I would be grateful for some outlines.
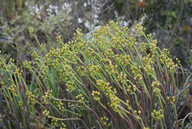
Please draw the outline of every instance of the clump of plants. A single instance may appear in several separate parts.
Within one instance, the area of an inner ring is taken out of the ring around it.
[[[180,96],[179,93],[184,87],[182,75],[177,73],[179,62],[175,64],[169,56],[167,49],[160,50],[157,46],[157,41],[152,39],[150,34],[145,35],[144,30],[140,23],[129,29],[125,27],[119,27],[117,23],[110,21],[107,25],[96,30],[89,39],[78,29],[77,30],[72,41],[64,44],[61,36],[57,36],[58,48],[52,48],[49,52],[42,43],[39,50],[35,51],[31,54],[32,60],[25,60],[16,63],[12,59],[6,64],[3,58],[0,58],[0,67],[1,73],[0,84],[2,88],[3,102],[5,105],[2,110],[4,122],[7,127],[18,128],[61,128],[74,129],[79,127],[84,128],[101,128],[105,129],[110,128],[114,129],[127,128],[175,128],[179,127],[178,116],[178,100]],[[32,37],[36,35],[31,32]]]

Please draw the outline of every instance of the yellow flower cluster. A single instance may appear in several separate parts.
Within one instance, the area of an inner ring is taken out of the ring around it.
[[[76,96],[76,99],[81,103],[83,103],[84,99],[83,95],[81,94],[80,94]]]
[[[104,116],[105,117],[101,117],[101,120],[104,126],[109,127],[110,127],[111,124],[109,123],[108,122],[109,119],[108,118]]]
[[[67,91],[70,92],[74,91],[76,89],[73,81],[69,80],[69,82],[68,80],[66,84],[67,88]]]
[[[169,98],[171,97],[167,96],[167,100],[172,100],[171,101],[172,104],[174,104],[176,100],[175,96],[172,96],[171,99]]]
[[[152,116],[155,120],[159,121],[163,120],[161,119],[164,118],[163,111],[162,109],[158,110],[160,111],[154,110],[153,111],[151,114]]]
[[[119,54],[121,55],[116,54],[115,57],[117,61],[123,65],[128,66],[126,65],[130,65],[131,59],[129,55],[125,55]]]
[[[127,92],[130,94],[136,93],[134,92],[137,90],[136,85],[131,86],[130,84],[127,89]]]
[[[159,92],[160,88],[159,90],[160,83],[157,81],[153,81],[151,85],[152,88],[153,86],[154,90],[157,88]],[[155,90],[154,93],[156,93]]]
[[[88,67],[89,72],[91,77],[95,77],[99,72],[100,74],[100,67],[101,66],[97,65],[90,64]]]
[[[114,111],[118,112],[118,107],[120,103],[120,102],[119,98],[115,95],[117,92],[115,88],[112,90],[112,86],[109,85],[111,84],[102,80],[96,80],[96,83],[100,91],[103,91],[108,98],[109,96],[109,98],[111,102],[110,106],[114,109]],[[97,98],[98,100],[98,97]]]
[[[134,76],[134,80],[140,83],[141,83],[143,79],[140,69],[138,68],[136,63],[132,65],[131,66],[130,68]]]
[[[110,85],[111,84],[102,80],[96,80],[96,83],[100,91],[102,91],[109,94],[112,88]]]
[[[116,72],[117,65],[113,65],[111,61],[110,60],[109,64],[104,66],[106,72],[110,75],[117,73]]]
[[[31,92],[27,91],[26,94],[28,100],[28,104],[34,105],[36,101],[36,99],[35,95]]]
[[[51,99],[52,94],[52,90],[48,90],[47,93],[46,91],[44,96],[42,96],[41,101],[42,99],[43,103],[48,104],[50,99]]]
[[[153,65],[154,63],[154,59],[155,55],[151,55],[150,53],[148,54],[146,55],[148,56],[143,57],[143,63],[144,67],[143,67],[146,72],[147,75],[151,75],[154,74],[154,69]]]
[[[56,38],[57,42],[60,42],[58,43],[62,42],[61,37],[61,35],[58,35]]]
[[[36,51],[35,51],[31,54],[32,58],[33,59],[37,61],[38,59],[38,55]]]
[[[56,128],[58,125],[58,120],[53,118],[51,120],[51,125],[55,126]]]
[[[117,75],[117,80],[122,84],[126,84],[127,79],[127,75],[121,72],[120,73],[118,77]]]
[[[167,69],[171,71],[171,72],[175,72],[176,69],[178,65],[173,62],[171,58],[168,57],[169,51],[168,53],[167,49],[163,49],[160,56],[160,61],[162,64],[166,64]]]
[[[144,42],[143,42],[139,44],[139,48],[141,52],[146,52],[146,45],[148,45]]]
[[[149,47],[152,54],[155,54],[156,53],[157,45],[157,40],[153,40],[150,44],[149,42]]]
[[[32,34],[34,33],[34,28],[30,27],[29,29],[29,33]]]
[[[61,123],[62,127],[59,128],[61,129],[68,129],[65,127],[67,127],[63,122]]]
[[[31,67],[31,62],[26,60],[23,62],[23,67],[26,68],[30,69]]]
[[[141,116],[141,111],[140,110],[136,111],[138,110],[134,110],[134,114],[136,115],[136,119],[139,120],[141,120],[140,114]]]
[[[79,76],[85,76],[87,72],[87,70],[85,66],[80,66],[77,68],[77,72],[81,75]]]
[[[60,100],[56,101],[54,103],[59,109],[60,110],[64,110],[64,103]]]
[[[109,97],[111,102],[110,107],[112,107],[115,112],[118,112],[118,108],[120,105],[120,101],[118,97],[114,94],[109,94]],[[115,91],[115,93],[116,93],[116,92]]]
[[[96,91],[93,91],[92,94],[94,100],[99,101],[100,101],[100,92]]]
[[[48,68],[46,65],[42,65],[40,68],[41,73],[40,76],[41,78],[45,78],[47,74],[47,70]]]
[[[8,89],[12,92],[13,95],[17,95],[16,92],[17,86],[16,85],[12,83],[9,87]]]
[[[45,116],[49,118],[50,115],[50,111],[46,110],[44,110],[43,113]]]
[[[6,64],[4,63],[4,60],[2,58],[0,58],[0,70],[1,68],[5,68],[6,67]],[[1,54],[1,53],[0,53]],[[1,56],[0,57],[1,57]]]
[[[138,34],[143,35],[145,30],[145,28],[140,24],[142,23],[138,23],[135,27],[136,31]]]

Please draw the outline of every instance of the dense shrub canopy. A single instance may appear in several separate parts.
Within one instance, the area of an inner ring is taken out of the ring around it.
[[[192,67],[191,34],[192,27],[191,20],[191,0],[79,0],[63,0],[58,1],[52,0],[33,1],[29,0],[0,0],[0,98],[0,128],[108,128],[190,128],[191,100],[190,89],[192,77],[191,71]]]
[[[45,44],[40,44],[41,51],[34,51],[31,56],[33,61],[24,60],[19,67],[15,66],[13,59],[7,65],[2,58],[0,63],[2,76],[1,80],[6,106],[3,111],[7,116],[7,124],[12,123],[14,127],[22,127],[26,128],[43,127],[77,128],[77,127],[90,128],[94,127],[99,128],[154,128],[173,128],[178,126],[178,116],[176,103],[179,98],[179,91],[183,89],[184,84],[181,82],[177,72],[179,64],[175,64],[169,56],[169,52],[165,49],[161,50],[157,47],[157,41],[152,39],[150,34],[145,35],[144,28],[139,23],[129,29],[125,27],[119,27],[117,23],[111,21],[106,26],[100,27],[93,32],[92,36],[87,38],[78,28],[72,41],[64,44],[61,35],[57,36],[58,48],[47,51]],[[32,76],[31,82],[27,82],[27,76]],[[30,35],[36,37],[31,29],[30,30]],[[39,53],[45,53],[43,57],[39,56]],[[29,71],[28,75],[23,71]],[[13,123],[16,119],[17,123]]]

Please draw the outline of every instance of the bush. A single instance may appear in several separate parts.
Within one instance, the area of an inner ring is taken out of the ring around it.
[[[109,19],[118,20],[120,24],[127,26],[131,25],[145,15],[147,16],[143,23],[143,25],[148,29],[145,31],[152,33],[152,37],[158,40],[158,47],[163,48],[168,48],[173,56],[172,59],[179,58],[183,67],[190,69],[191,67],[191,58],[190,54],[191,48],[191,38],[190,34],[191,30],[191,0],[180,0],[176,1],[158,0],[99,0],[95,1],[85,0],[72,1],[68,0],[55,2],[51,0],[41,1],[17,0],[13,1],[9,0],[5,1],[1,0],[0,11],[0,43],[3,47],[0,48],[8,60],[15,55],[20,58],[23,54],[25,59],[28,59],[28,51],[33,51],[36,44],[35,39],[28,37],[28,28],[30,27],[34,28],[40,43],[46,43],[48,48],[55,46],[55,37],[60,34],[63,35],[63,42],[71,41],[73,34],[78,27],[82,30],[83,33],[89,33],[96,26],[107,23]],[[9,50],[10,46],[14,48],[15,46],[11,43],[17,43],[17,53],[13,50]],[[12,51],[12,53],[8,53],[7,51]],[[7,41],[5,42],[4,37]]]
[[[167,49],[160,50],[157,46],[157,41],[152,39],[150,34],[145,35],[144,30],[140,23],[129,29],[125,27],[119,27],[117,23],[111,21],[106,26],[97,28],[90,38],[87,38],[78,28],[72,41],[64,44],[61,36],[57,36],[58,48],[52,48],[49,52],[44,45],[39,43],[41,49],[34,51],[31,55],[33,60],[27,60],[15,63],[12,59],[6,64],[1,56],[0,64],[1,76],[0,80],[5,104],[2,111],[4,115],[4,122],[7,127],[18,128],[75,128],[79,127],[86,128],[146,128],[176,128],[179,126],[178,117],[178,102],[180,95],[180,90],[184,90],[183,78],[183,74],[179,74],[178,70],[182,71],[182,67],[174,63],[169,56]],[[31,30],[31,36],[36,36]]]
[[[158,47],[162,49],[166,48],[171,51],[170,52],[172,56],[172,59],[178,58],[181,62],[182,66],[190,70],[192,65],[189,58],[191,58],[190,54],[191,48],[191,37],[189,36],[191,31],[192,24],[191,23],[191,15],[192,1],[190,0],[180,0],[176,1],[162,0],[114,0],[116,9],[119,13],[120,17],[119,18],[120,22],[125,23],[132,23],[136,20],[139,20],[142,16],[146,15],[147,16],[145,20],[143,22],[143,26],[145,26],[146,30],[146,32],[150,32],[154,38],[158,40]]]

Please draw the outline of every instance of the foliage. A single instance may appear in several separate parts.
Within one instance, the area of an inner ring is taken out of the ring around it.
[[[17,1],[6,0],[8,1],[2,1],[1,7],[0,36],[6,37],[7,41],[5,42],[0,38],[1,44],[5,44],[3,48],[1,48],[2,52],[7,54],[7,59],[14,56],[21,57],[22,51],[24,55],[29,55],[28,51],[33,51],[32,47],[37,45],[35,40],[28,37],[28,28],[30,27],[34,28],[40,43],[46,43],[48,48],[54,47],[56,41],[55,37],[60,34],[64,37],[63,42],[67,42],[71,40],[75,31],[79,26],[84,34],[85,33],[91,32],[96,26],[106,24],[111,19],[118,20],[117,13],[119,16],[119,22],[125,26],[131,26],[138,20],[145,15],[147,16],[143,22],[146,29],[147,33],[152,33],[152,37],[158,40],[158,45],[161,49],[166,48],[171,51],[174,61],[177,57],[181,60],[181,64],[186,68],[190,69],[191,65],[190,60],[191,38],[190,34],[192,26],[191,25],[191,8],[192,4],[191,0],[179,0],[175,1],[159,0],[99,0],[95,1],[87,0],[70,1],[68,0],[55,2],[51,0],[41,1],[15,0]],[[13,42],[19,44],[17,49],[19,53],[8,54],[6,50],[10,51],[10,45],[13,49],[15,46],[9,42]],[[181,54],[177,54],[178,48],[180,51]]]
[[[172,59],[178,58],[181,60],[181,64],[186,68],[190,69],[191,65],[191,64],[188,58],[190,56],[191,42],[192,38],[188,35],[191,35],[191,30],[192,26],[191,22],[191,18],[192,10],[191,12],[192,1],[190,0],[179,0],[175,1],[161,0],[125,0],[127,1],[119,0],[115,0],[117,4],[115,4],[119,14],[121,18],[121,22],[126,22],[132,24],[136,21],[138,20],[145,15],[147,16],[145,20],[143,22],[143,26],[145,26],[147,32],[150,32],[154,38],[158,40],[158,45],[161,49],[166,48],[170,51],[173,56]],[[179,53],[178,51],[179,48]]]
[[[72,41],[64,44],[61,35],[57,36],[58,47],[47,50],[45,44],[39,44],[40,49],[31,53],[32,61],[28,60],[15,63],[12,59],[7,64],[1,56],[0,63],[1,77],[0,79],[5,106],[3,108],[4,122],[7,127],[18,128],[75,128],[79,127],[86,128],[112,128],[116,129],[121,128],[176,128],[179,126],[178,117],[178,101],[180,97],[180,92],[186,88],[184,84],[184,74],[179,62],[176,65],[169,56],[167,49],[160,50],[157,46],[157,41],[152,39],[150,34],[145,34],[140,22],[129,29],[125,27],[119,27],[117,23],[111,21],[106,26],[97,28],[89,39],[78,29],[77,30]],[[33,29],[30,29],[30,35],[37,39]],[[178,71],[182,71],[181,75]],[[31,79],[27,79],[30,75]]]
[[[0,21],[0,43],[2,46],[0,49],[4,55],[7,60],[11,58],[17,59],[20,58],[29,59],[29,53],[35,50],[38,46],[37,42],[37,38],[40,44],[46,43],[47,50],[53,48],[51,47],[56,47],[56,35],[62,35],[65,37],[62,42],[67,42],[73,38],[73,34],[79,25],[77,21],[77,15],[83,13],[84,9],[81,9],[83,5],[81,1],[68,3],[66,2],[58,2],[54,5],[51,1],[42,2],[28,1],[23,1],[25,6],[23,8],[24,11],[21,13],[17,13],[18,11],[17,9],[13,9],[16,14],[12,14],[15,16],[8,18],[2,14]],[[36,34],[36,38],[29,36],[29,28],[34,30],[34,33]],[[86,33],[88,29],[84,27],[81,27]],[[11,2],[15,8],[17,2]],[[84,21],[88,20],[85,17]],[[11,50],[11,53],[7,52]],[[79,8],[79,10],[76,9]]]

